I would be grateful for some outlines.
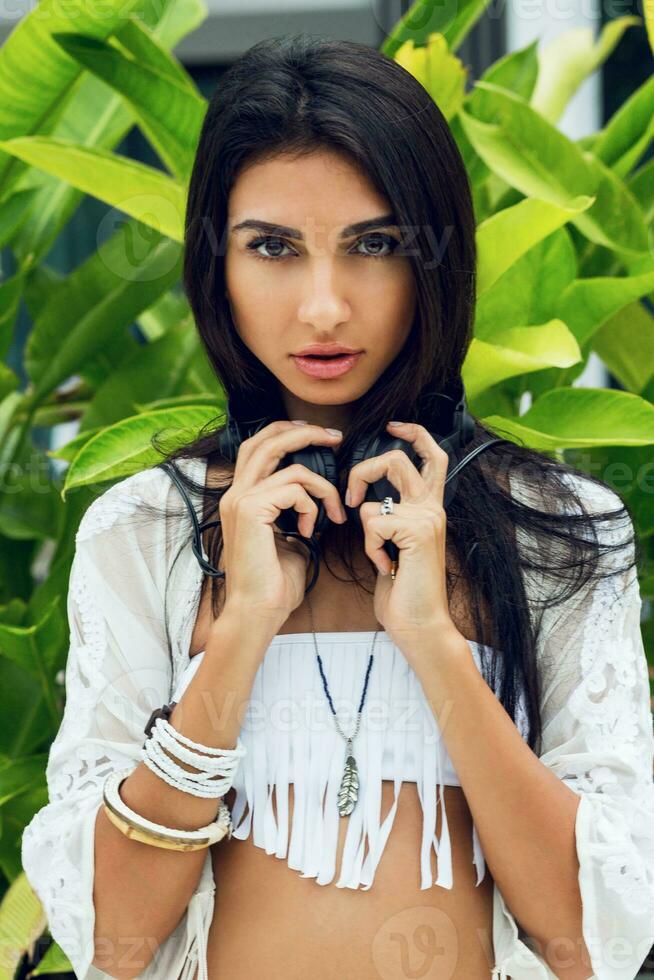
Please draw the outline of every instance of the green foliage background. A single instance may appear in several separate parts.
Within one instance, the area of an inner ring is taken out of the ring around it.
[[[167,432],[171,446],[191,440],[201,426],[222,414],[226,403],[201,349],[180,282],[186,188],[207,103],[171,49],[207,17],[202,0],[68,0],[43,0],[17,25],[0,50],[0,247],[11,249],[17,271],[0,282],[0,708],[0,965],[0,980],[9,979],[47,926],[41,906],[20,869],[21,830],[46,799],[44,772],[49,746],[60,722],[68,635],[65,600],[75,532],[86,506],[111,483],[158,461],[150,437]],[[654,159],[645,161],[654,133],[654,76],[647,79],[600,130],[575,142],[556,126],[575,90],[611,53],[627,29],[645,30],[654,42],[654,24],[630,15],[609,22],[598,37],[576,28],[539,51],[535,42],[502,58],[474,81],[456,53],[490,0],[461,0],[454,15],[433,0],[418,0],[385,40],[382,50],[416,76],[447,117],[466,164],[474,192],[479,256],[478,302],[474,335],[463,372],[472,411],[498,433],[565,458],[615,487],[631,507],[648,560],[640,588],[645,599],[654,598],[654,317]],[[48,265],[45,257],[87,194],[120,213],[95,252],[64,278]],[[7,363],[21,300],[33,324],[24,353],[25,386]],[[574,387],[593,350],[601,356],[622,389]],[[158,169],[114,152],[135,124],[161,160]],[[50,428],[78,418],[79,434],[59,451],[44,451]],[[54,943],[32,975],[67,972],[71,966]],[[654,663],[654,624],[649,614],[642,626],[650,663]],[[63,481],[55,472],[51,456],[68,463]]]

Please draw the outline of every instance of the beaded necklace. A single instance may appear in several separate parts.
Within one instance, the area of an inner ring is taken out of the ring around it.
[[[379,630],[376,630],[373,639],[361,698],[358,709],[355,729],[351,736],[346,736],[340,726],[329,690],[318,648],[310,598],[307,594],[307,600],[311,622],[316,655],[325,693],[333,716],[337,730],[347,744],[344,770],[339,790],[337,801],[340,816],[346,816],[352,813],[358,798],[359,780],[357,762],[351,751],[353,741],[359,731],[362,711],[365,698],[374,655],[373,651]]]

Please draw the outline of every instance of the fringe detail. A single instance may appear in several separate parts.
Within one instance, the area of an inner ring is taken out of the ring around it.
[[[322,886],[335,881],[336,887],[369,890],[393,825],[402,782],[416,782],[423,813],[420,859],[421,888],[453,888],[451,843],[445,804],[445,785],[459,785],[435,718],[415,672],[385,632],[378,635],[359,732],[352,745],[360,776],[359,798],[352,815],[341,818],[336,803],[346,755],[346,743],[337,731],[322,686],[311,633],[275,636],[256,674],[240,734],[247,751],[234,776],[235,801],[232,809],[233,837],[246,840],[252,832],[254,843]],[[341,728],[348,734],[353,730],[374,633],[317,633],[319,650]],[[478,886],[485,874],[485,862],[477,831],[473,822],[472,847]],[[393,780],[394,796],[388,814],[381,820],[382,780]],[[340,870],[335,865],[340,820],[348,820]],[[177,691],[180,697],[202,654],[195,655]],[[294,814],[289,826],[289,783],[294,783]],[[432,849],[438,858],[435,882],[431,864]],[[470,647],[479,669],[480,657],[476,643]],[[441,832],[437,838],[437,806],[441,811]]]
[[[189,922],[188,929],[192,937],[192,944],[178,980],[209,980],[208,975],[207,953],[208,933],[213,913],[213,901],[204,901],[204,894],[199,894],[192,899],[188,909]]]

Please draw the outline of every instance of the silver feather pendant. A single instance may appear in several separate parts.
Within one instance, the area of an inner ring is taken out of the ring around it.
[[[348,754],[346,758],[343,775],[338,795],[338,808],[340,816],[346,816],[351,814],[357,801],[358,797],[359,782],[358,769],[355,757],[350,753],[351,749],[351,739],[348,739]]]

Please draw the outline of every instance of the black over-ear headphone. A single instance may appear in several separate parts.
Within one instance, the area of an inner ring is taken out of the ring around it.
[[[417,421],[426,427],[450,459],[445,482],[443,505],[446,510],[453,497],[461,469],[483,450],[496,443],[508,441],[498,437],[487,440],[458,460],[457,455],[474,437],[475,425],[473,417],[468,412],[463,381],[457,378],[440,391],[426,391],[418,399]],[[242,392],[234,391],[228,399],[226,428],[218,436],[218,446],[223,456],[236,463],[238,450],[242,442],[273,421],[287,416],[283,404],[269,402],[265,414],[261,414],[261,402]],[[397,448],[402,449],[419,470],[423,462],[410,443],[383,430],[366,432],[357,440],[349,455],[348,469],[365,459],[381,455]],[[338,467],[333,447],[313,444],[289,453],[280,461],[277,470],[299,462],[337,487]],[[309,548],[314,566],[311,580],[305,591],[306,596],[318,579],[320,555],[315,535],[326,530],[330,523],[322,501],[317,499],[318,512],[312,537],[308,539],[298,533],[297,512],[292,508],[282,510],[275,524],[288,536],[295,537]],[[225,573],[209,563],[202,546],[202,532],[221,523],[218,519],[200,524],[185,488],[171,464],[165,462],[158,465],[165,469],[178,487],[188,507],[193,527],[193,552],[206,574],[212,577],[224,577]],[[400,500],[399,490],[384,477],[368,486],[365,501],[380,502],[390,495],[397,504]],[[386,541],[384,547],[392,561],[397,561],[399,551],[394,542]],[[360,524],[359,510],[357,506],[349,511]]]

